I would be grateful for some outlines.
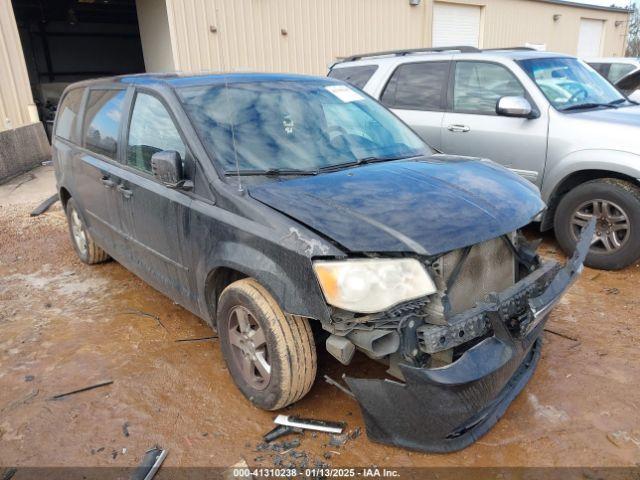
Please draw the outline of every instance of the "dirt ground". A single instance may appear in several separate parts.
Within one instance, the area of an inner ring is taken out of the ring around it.
[[[179,341],[214,335],[205,324],[114,262],[91,267],[82,264],[75,255],[68,237],[65,218],[59,203],[43,216],[29,218],[29,211],[54,191],[50,167],[0,187],[0,466],[136,466],[146,450],[157,444],[170,451],[164,466],[231,466],[244,459],[252,467],[321,462],[333,466],[640,466],[640,295],[640,264],[618,272],[586,271],[551,315],[541,361],[535,375],[495,427],[471,447],[453,454],[423,454],[372,443],[363,434],[341,446],[330,445],[328,434],[304,435],[293,452],[257,451],[262,435],[273,427],[274,414],[256,409],[239,394],[225,368],[217,340]],[[321,353],[317,380],[309,395],[289,409],[287,413],[347,422],[349,432],[365,429],[356,401],[322,380],[325,373],[337,379],[345,372],[356,377],[379,368],[362,358],[347,368]],[[109,379],[112,384],[54,401],[50,397]],[[547,236],[540,251],[546,256],[561,256],[552,238]]]

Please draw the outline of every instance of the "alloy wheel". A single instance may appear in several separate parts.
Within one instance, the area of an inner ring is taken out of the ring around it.
[[[233,356],[233,360],[239,369],[244,380],[254,389],[261,390],[268,386],[271,376],[271,368],[265,335],[264,331],[252,313],[246,308],[242,306],[236,306],[231,310],[228,325],[228,336]]]
[[[85,233],[84,227],[80,218],[76,210],[71,208],[71,213],[70,217],[71,223],[71,228],[74,242],[76,246],[82,255],[86,255],[88,249],[86,231]]]
[[[571,225],[571,234],[575,241],[579,238],[579,234],[587,224],[591,218],[596,218],[596,230],[591,242],[591,251],[601,253],[611,253],[620,249],[625,243],[629,237],[631,227],[629,218],[627,214],[620,206],[613,202],[601,199],[595,199],[582,203],[573,214],[570,221]]]

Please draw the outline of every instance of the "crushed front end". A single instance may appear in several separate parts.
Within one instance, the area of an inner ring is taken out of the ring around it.
[[[564,267],[553,261],[542,263],[535,252],[536,245],[529,243],[520,235],[507,235],[425,261],[425,265],[437,287],[437,292],[428,297],[407,302],[383,313],[359,315],[336,310],[328,329],[332,334],[327,341],[327,350],[344,363],[349,362],[356,348],[373,358],[389,363],[388,373],[399,380],[355,378],[347,377],[346,381],[361,406],[369,438],[379,442],[427,452],[450,452],[469,446],[493,426],[531,377],[540,357],[541,335],[548,313],[579,274],[596,226],[591,222],[585,230],[573,256]]]

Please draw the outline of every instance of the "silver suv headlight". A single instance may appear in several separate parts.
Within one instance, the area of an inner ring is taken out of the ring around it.
[[[400,303],[432,294],[436,292],[436,286],[421,263],[415,259],[355,259],[340,261],[315,261],[313,267],[327,302],[331,305],[349,311],[363,313],[374,313],[388,309]]]

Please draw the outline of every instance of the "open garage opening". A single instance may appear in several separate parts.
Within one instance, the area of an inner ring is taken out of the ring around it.
[[[81,80],[98,77],[146,72],[136,3],[132,0],[12,0],[34,100],[49,139],[57,105],[61,94],[68,84]]]

